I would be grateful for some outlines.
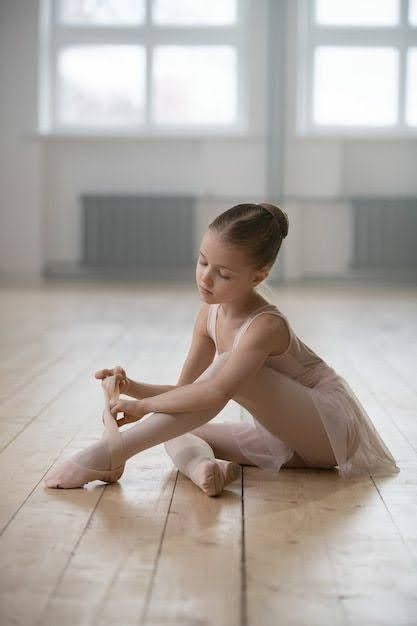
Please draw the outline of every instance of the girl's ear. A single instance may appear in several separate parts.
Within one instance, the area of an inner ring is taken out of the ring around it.
[[[254,286],[255,286],[264,280],[268,276],[269,272],[269,268],[267,267],[263,269],[258,271],[255,276],[253,280],[253,282]]]

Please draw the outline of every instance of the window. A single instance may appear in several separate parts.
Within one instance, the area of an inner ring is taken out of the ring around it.
[[[417,135],[417,0],[298,0],[298,86],[297,135],[352,136],[398,136],[409,137]]]
[[[43,35],[41,49],[40,126],[42,132],[89,133],[163,134],[181,132],[242,132],[247,126],[243,79],[245,67],[244,49],[247,0],[43,0],[41,22]]]

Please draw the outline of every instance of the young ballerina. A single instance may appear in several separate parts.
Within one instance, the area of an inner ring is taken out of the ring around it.
[[[282,468],[336,468],[342,478],[359,474],[400,472],[399,468],[362,405],[347,382],[295,334],[285,315],[274,305],[266,301],[258,291],[274,263],[288,230],[288,216],[277,205],[248,203],[233,206],[211,222],[202,239],[196,270],[196,282],[203,302],[196,320],[190,349],[176,385],[152,385],[130,380],[122,367],[99,370],[95,375],[102,383],[105,395],[103,436],[99,441],[62,462],[45,477],[46,486],[56,488],[79,487],[95,479],[114,483],[122,475],[127,459],[152,446],[162,443],[177,468],[209,495],[218,495],[226,485],[238,477],[241,465],[252,465],[278,471]],[[250,423],[209,423],[233,398],[249,416]],[[121,425],[137,422],[132,428],[121,430]],[[120,393],[130,396],[135,400],[118,398]]]

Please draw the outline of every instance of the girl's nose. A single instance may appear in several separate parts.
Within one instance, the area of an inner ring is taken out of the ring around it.
[[[202,278],[202,283],[203,287],[206,287],[209,291],[211,288],[211,281],[209,273],[203,273]]]

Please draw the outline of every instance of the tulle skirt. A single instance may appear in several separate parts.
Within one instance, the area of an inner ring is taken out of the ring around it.
[[[345,478],[356,475],[398,473],[400,470],[386,445],[377,431],[369,416],[352,389],[344,378],[333,371],[326,373],[314,387],[305,387],[311,398],[319,414],[331,444],[337,464],[336,466],[339,476]],[[249,423],[238,433],[237,442],[244,456],[261,468],[279,471],[282,465],[293,457],[294,451],[280,439],[268,431],[254,416],[241,406],[241,415],[249,416]]]

